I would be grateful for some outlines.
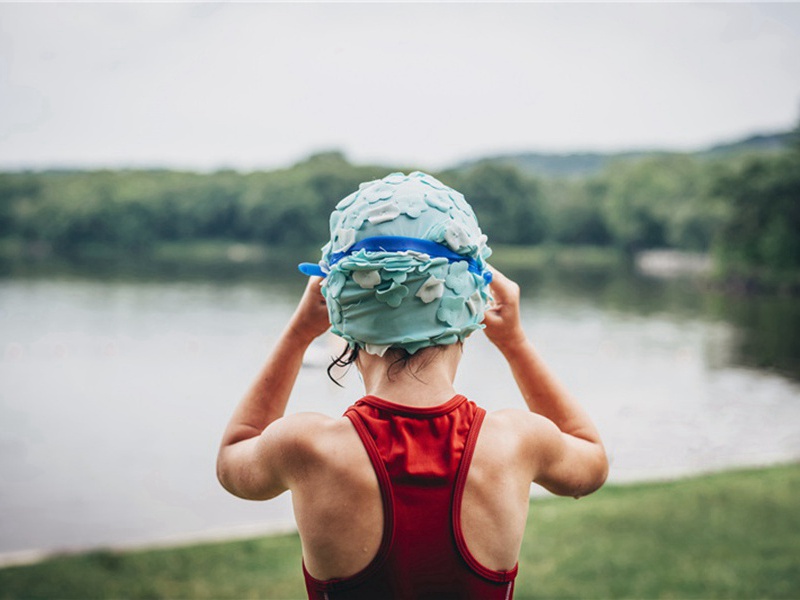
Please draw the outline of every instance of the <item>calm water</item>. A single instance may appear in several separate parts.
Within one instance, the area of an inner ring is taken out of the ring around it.
[[[136,544],[190,536],[232,535],[292,526],[289,495],[264,504],[230,498],[217,484],[214,472],[215,451],[224,425],[289,315],[302,288],[302,278],[290,275],[280,285],[247,278],[210,283],[199,280],[116,281],[73,278],[4,278],[0,286],[0,553]],[[732,299],[704,292],[687,283],[646,280],[628,275],[597,273],[523,276],[525,327],[554,371],[587,408],[602,431],[612,462],[611,481],[643,480],[800,458],[800,350],[796,334],[800,329],[799,303],[776,298]],[[489,409],[521,405],[508,369],[481,333],[468,341],[458,382],[460,390]],[[350,374],[342,391],[327,380],[322,365],[335,349],[335,339],[321,339],[311,350],[290,403],[290,411],[316,410],[335,416],[362,393],[357,377]]]

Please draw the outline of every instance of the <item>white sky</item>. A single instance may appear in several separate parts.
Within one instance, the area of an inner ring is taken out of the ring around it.
[[[508,151],[614,150],[651,147],[693,149],[757,132],[791,129],[800,119],[800,4],[561,4],[0,4],[0,168],[63,166],[165,166],[202,169],[229,167],[245,169],[289,165],[316,150],[342,149],[352,161],[440,168],[467,158]]]

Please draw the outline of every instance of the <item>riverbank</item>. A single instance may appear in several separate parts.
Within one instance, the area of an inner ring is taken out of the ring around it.
[[[172,242],[157,242],[136,252],[101,244],[83,244],[75,247],[67,254],[57,252],[49,245],[42,243],[26,243],[21,240],[0,239],[0,261],[11,266],[73,266],[90,263],[116,265],[122,268],[148,265],[192,268],[243,267],[248,265],[258,267],[284,264],[294,269],[297,262],[319,260],[319,246],[312,243],[302,246],[272,246],[260,243],[221,239]],[[624,254],[612,247],[586,246],[566,246],[547,244],[532,246],[494,244],[492,261],[503,268],[518,269],[522,268],[539,269],[550,267],[587,269],[592,268],[607,269],[618,267],[625,262]]]
[[[800,488],[800,463],[761,469],[728,472],[670,482],[607,487],[582,501],[560,498],[534,499],[520,557],[520,575],[517,581],[516,598],[784,598],[800,596],[800,514],[795,507]],[[291,534],[170,549],[129,552],[100,551],[78,555],[54,557],[35,565],[0,569],[0,598],[303,598],[304,590],[300,567],[301,553],[298,536]]]
[[[246,277],[262,277],[265,273],[285,275],[295,273],[298,262],[315,262],[319,257],[319,248],[313,244],[302,246],[274,246],[253,242],[219,239],[172,242],[158,242],[134,252],[109,245],[88,243],[74,247],[67,253],[57,252],[46,243],[27,243],[17,239],[2,239],[0,243],[0,275],[89,274],[112,279],[142,279],[203,278],[230,279]],[[796,296],[800,293],[800,273],[795,271],[777,272],[773,270],[745,268],[728,265],[722,270],[708,254],[685,252],[672,249],[643,250],[631,256],[615,247],[548,244],[532,245],[494,245],[490,262],[502,270],[532,272],[555,271],[587,274],[618,271],[634,271],[649,278],[668,279],[691,279],[728,294],[739,296],[763,293]]]

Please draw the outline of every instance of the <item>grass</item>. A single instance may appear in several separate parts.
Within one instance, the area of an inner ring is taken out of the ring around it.
[[[796,507],[800,491],[800,464],[726,473],[671,482],[626,486],[609,486],[582,501],[559,498],[533,500],[521,557],[515,598],[800,598],[800,511]],[[299,538],[294,534],[173,549],[117,553],[110,551],[55,557],[37,565],[0,569],[0,598],[304,598]]]
[[[800,598],[800,513],[797,509],[797,498],[800,491],[800,465],[757,471],[741,471],[676,482],[625,487],[608,487],[592,498],[577,503],[561,500],[533,502],[533,520],[529,525],[520,562],[520,572],[525,574],[519,597],[574,598]]]

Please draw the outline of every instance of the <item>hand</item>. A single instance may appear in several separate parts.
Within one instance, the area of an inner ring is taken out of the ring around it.
[[[321,292],[322,277],[310,277],[302,297],[289,324],[289,329],[291,333],[302,341],[309,343],[329,329],[330,325],[329,317],[325,299]]]
[[[525,342],[526,337],[521,325],[519,304],[520,296],[520,290],[518,284],[506,277],[494,267],[489,266],[488,268],[492,274],[490,289],[495,302],[486,309],[483,322],[485,326],[484,332],[491,342],[502,351],[508,349]]]

